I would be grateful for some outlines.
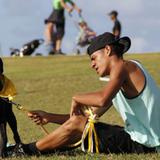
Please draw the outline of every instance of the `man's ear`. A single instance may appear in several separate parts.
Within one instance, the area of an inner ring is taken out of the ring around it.
[[[110,56],[112,51],[112,50],[111,46],[107,45],[106,45],[104,49],[105,53],[106,54],[108,55],[106,56]]]

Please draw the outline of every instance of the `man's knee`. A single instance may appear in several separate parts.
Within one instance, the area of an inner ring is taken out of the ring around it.
[[[86,117],[82,116],[72,116],[64,125],[65,129],[66,129],[71,132],[79,131],[77,132],[83,132],[83,130],[85,126],[87,119]]]

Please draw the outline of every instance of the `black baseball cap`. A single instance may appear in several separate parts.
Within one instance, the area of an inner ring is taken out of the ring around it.
[[[88,55],[92,55],[94,52],[99,50],[105,48],[106,45],[119,45],[121,48],[122,53],[120,54],[123,54],[128,51],[131,45],[131,41],[129,37],[124,37],[117,39],[116,36],[115,37],[112,33],[106,32],[94,38],[91,42],[91,43],[87,49],[87,51]]]

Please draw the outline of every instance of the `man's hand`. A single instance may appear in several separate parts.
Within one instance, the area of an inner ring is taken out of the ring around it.
[[[79,102],[78,104],[73,98],[72,100],[71,107],[70,116],[83,114],[82,110],[82,106]]]
[[[35,110],[37,111],[32,111],[28,112],[28,117],[32,119],[30,120],[32,120],[38,125],[44,125],[48,123],[49,122],[47,117],[48,113],[40,110]]]

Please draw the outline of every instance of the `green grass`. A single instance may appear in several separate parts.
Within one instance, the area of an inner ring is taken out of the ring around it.
[[[99,81],[98,77],[94,71],[90,69],[90,59],[86,56],[64,57],[54,56],[56,57],[37,57],[15,58],[4,58],[5,68],[5,74],[15,83],[18,93],[15,101],[24,105],[30,110],[35,109],[40,109],[45,110],[50,112],[61,113],[69,113],[70,109],[71,97],[76,93],[83,92],[94,91],[99,89],[105,85],[105,83]],[[157,154],[137,155],[133,154],[125,155],[90,155],[84,154],[78,150],[69,154],[65,153],[64,155],[55,155],[38,157],[18,158],[13,158],[14,160],[27,159],[38,160],[67,159],[79,159],[77,160],[86,159],[97,159],[120,160],[129,160],[127,159],[135,160],[140,159],[149,160],[153,160],[160,159],[160,156]],[[21,137],[24,143],[32,142],[38,139],[44,135],[40,128],[31,122],[24,113],[14,108],[15,113],[18,121],[18,126]],[[143,54],[139,55],[128,55],[124,58],[131,59],[136,59],[142,62],[142,63],[149,71],[153,76],[158,84],[160,84],[160,54]],[[124,125],[120,117],[112,107],[100,120],[109,123]],[[58,126],[54,124],[50,124],[45,127],[51,132]],[[13,141],[12,134],[9,128],[9,139],[12,144]]]

